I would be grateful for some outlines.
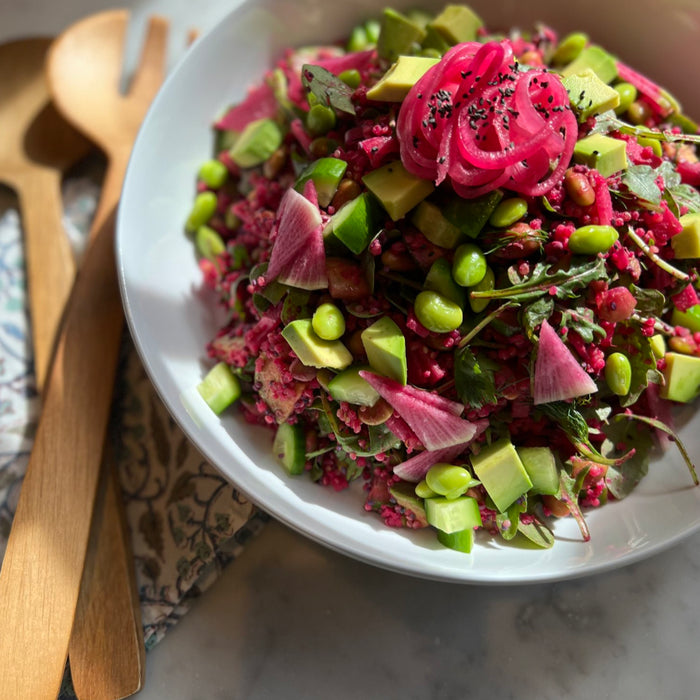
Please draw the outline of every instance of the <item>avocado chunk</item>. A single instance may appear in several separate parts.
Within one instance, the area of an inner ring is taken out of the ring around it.
[[[479,29],[483,26],[483,21],[468,7],[464,5],[447,5],[442,11],[429,25],[451,45],[465,42],[476,41]]]
[[[273,443],[273,453],[285,469],[291,475],[298,475],[304,473],[306,460],[305,455],[306,440],[302,424],[298,424],[281,423],[278,428]]]
[[[415,484],[400,481],[392,485],[389,489],[390,494],[399,506],[413,513],[417,523],[424,527],[428,525],[425,510],[423,499],[418,497],[415,493]]]
[[[361,340],[368,358],[369,363],[373,370],[400,383],[405,385],[407,381],[407,366],[405,338],[396,323],[387,315],[372,324],[361,333]]]
[[[590,117],[616,108],[620,103],[620,94],[606,83],[603,82],[593,70],[589,68],[582,72],[563,78],[562,82],[569,95],[572,107],[578,115],[579,121],[584,122]]]
[[[400,55],[397,60],[377,83],[368,90],[367,98],[371,100],[390,102],[402,102],[415,83],[434,65],[438,63],[440,59],[427,57]]]
[[[344,370],[334,377],[328,384],[328,391],[333,399],[363,406],[373,406],[379,398],[378,392],[364,379],[359,375],[359,371],[371,369],[366,366],[351,366]]]
[[[474,455],[471,460],[474,472],[486,490],[499,512],[504,512],[520,497],[532,488],[533,484],[515,448],[507,437],[482,449],[478,455]]]
[[[404,217],[407,213],[433,192],[434,184],[428,180],[420,178],[408,172],[400,160],[395,160],[365,175],[362,180],[365,185],[379,201],[392,219],[397,221]]]
[[[444,297],[452,301],[460,307],[464,307],[467,299],[466,294],[466,289],[458,285],[454,280],[452,276],[451,266],[447,259],[443,258],[438,258],[431,266],[426,276],[424,283],[424,289],[437,292]]]
[[[516,451],[532,482],[531,493],[555,495],[559,489],[559,475],[554,454],[550,448],[544,447],[517,447]]]
[[[438,206],[431,202],[423,200],[416,208],[412,216],[412,222],[430,242],[441,247],[452,249],[455,248],[463,237],[462,231],[445,217]]]
[[[241,387],[237,377],[231,371],[228,365],[224,362],[219,362],[209,370],[203,381],[196,386],[199,393],[214,413],[218,415],[239,398],[241,394]]]
[[[700,304],[696,304],[685,311],[681,311],[674,307],[671,318],[671,324],[674,326],[681,326],[687,328],[693,333],[700,332]],[[660,347],[665,347],[665,341],[662,335],[658,336],[663,343]],[[652,336],[650,340],[654,344],[656,336]],[[664,356],[662,351],[661,356]]]
[[[473,497],[463,496],[456,499],[448,499],[444,497],[427,498],[424,502],[427,522],[440,531],[450,534],[481,526],[482,522],[478,502]]]
[[[432,50],[442,55],[450,49],[452,45],[447,41],[445,39],[441,33],[430,24],[425,27],[426,35],[422,43],[422,48]]]
[[[660,359],[666,354],[666,340],[662,334],[655,334],[649,339],[650,346],[655,358]],[[683,325],[693,330],[694,329],[682,322],[675,322],[672,315],[672,323],[675,325]],[[700,312],[696,318],[697,330],[700,331]],[[700,305],[698,305],[698,311],[700,311]],[[674,310],[674,315],[675,313],[677,310]]]
[[[426,34],[425,30],[418,24],[405,15],[391,8],[387,8],[383,12],[377,44],[378,55],[382,58],[394,62],[400,54],[410,54],[416,45],[420,45]]]
[[[280,128],[274,120],[267,118],[263,118],[251,122],[247,125],[236,140],[229,152],[231,158],[240,168],[252,168],[265,162],[279,147],[282,142],[282,134]]]
[[[288,324],[282,331],[282,335],[301,362],[305,365],[319,368],[344,369],[350,365],[353,359],[351,354],[341,341],[337,340],[331,341],[323,340],[313,331],[311,319],[297,319]]]
[[[598,171],[603,177],[607,177],[628,167],[625,141],[596,133],[579,140],[574,147],[573,159],[576,163],[583,164]]]
[[[498,189],[481,196],[468,200],[455,197],[450,199],[442,208],[442,212],[445,218],[456,227],[465,235],[471,238],[476,238],[488,221],[492,213],[503,197],[503,192]]]
[[[302,194],[307,181],[312,180],[316,189],[319,206],[326,208],[330,203],[347,169],[347,163],[343,160],[331,157],[323,157],[313,162],[301,173],[294,186],[295,190]]]
[[[665,382],[660,388],[659,394],[662,398],[683,403],[688,403],[694,400],[700,393],[700,358],[675,352],[666,352],[665,357],[666,364],[663,373]]]
[[[574,60],[562,69],[561,73],[564,78],[581,73],[589,69],[596,73],[599,79],[604,83],[609,84],[618,76],[618,74],[615,58],[599,46],[595,45],[591,45],[583,49]]]
[[[358,255],[364,250],[375,235],[379,232],[381,225],[378,208],[376,202],[366,191],[357,197],[344,204],[332,217],[324,229],[323,233],[326,243],[330,245],[332,237],[342,242],[349,250]]]
[[[677,259],[691,259],[700,258],[700,213],[689,213],[680,217],[679,221],[683,227],[682,231],[672,237],[670,241]]]

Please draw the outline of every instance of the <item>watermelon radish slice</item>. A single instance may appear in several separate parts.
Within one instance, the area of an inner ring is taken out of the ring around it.
[[[427,391],[401,384],[393,380],[362,369],[358,374],[366,380],[409,426],[427,450],[431,451],[468,443],[477,435],[477,425],[459,416],[456,411],[462,412],[462,406]]]
[[[304,196],[290,188],[283,197],[278,210],[277,221],[277,237],[274,244],[265,277],[266,283],[276,279],[280,282],[298,288],[308,290],[324,289],[328,287],[328,279],[326,273],[326,260],[322,232],[323,226],[320,212],[317,206]]]
[[[414,456],[397,465],[393,468],[393,472],[402,479],[409,482],[416,483],[422,480],[430,467],[439,462],[450,462],[454,459],[465,449],[466,445],[457,445],[431,451],[427,450],[420,452]]]
[[[533,388],[533,399],[535,405],[570,399],[577,397],[594,393],[598,390],[594,381],[581,366],[550,324],[545,319],[541,326],[534,373]]]
[[[251,89],[244,100],[240,103],[230,108],[215,124],[216,129],[240,132],[251,122],[263,118],[275,119],[279,110],[279,105],[272,88],[264,82],[261,86]]]

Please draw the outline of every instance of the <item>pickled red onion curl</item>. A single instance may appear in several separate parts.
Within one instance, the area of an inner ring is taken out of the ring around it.
[[[484,43],[467,42],[454,46],[415,83],[401,105],[397,127],[402,162],[409,172],[439,184],[448,179],[457,195],[472,199],[502,186],[530,197],[543,195],[561,180],[570,162],[578,132],[577,121],[570,107],[568,94],[558,76],[541,67],[525,69],[519,65],[509,40]]]

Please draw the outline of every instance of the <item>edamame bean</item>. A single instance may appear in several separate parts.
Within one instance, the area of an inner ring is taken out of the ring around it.
[[[466,243],[459,246],[455,251],[452,270],[453,279],[461,286],[471,287],[480,283],[486,274],[487,262],[483,253],[476,244]]]
[[[527,213],[528,207],[527,202],[521,198],[509,198],[500,202],[493,211],[489,219],[489,223],[496,228],[505,228],[517,222]]]
[[[614,352],[606,358],[605,371],[605,378],[609,388],[618,396],[624,396],[628,394],[631,386],[632,372],[631,364],[628,358],[624,353],[618,352]]]
[[[416,298],[414,306],[415,315],[423,326],[428,330],[439,333],[449,332],[458,328],[463,323],[463,311],[457,304],[438,293],[431,290],[419,292]]]
[[[217,207],[217,197],[215,193],[210,191],[206,191],[198,194],[195,198],[194,203],[186,222],[185,227],[188,232],[192,233],[197,231],[199,227],[207,224],[215,212]]]
[[[312,317],[312,328],[319,337],[325,340],[338,340],[345,332],[345,320],[341,311],[335,304],[329,303],[323,303],[317,308]]]
[[[577,57],[585,47],[588,42],[588,36],[582,33],[578,32],[567,35],[558,45],[552,57],[552,62],[559,65],[569,63]]]
[[[620,103],[615,109],[615,113],[618,115],[624,114],[630,107],[637,98],[637,90],[635,86],[626,82],[620,82],[613,86],[613,87],[618,93],[620,97]]]
[[[341,72],[337,77],[352,88],[356,88],[360,85],[361,79],[360,72],[356,69],[349,69]]]
[[[310,109],[306,118],[306,124],[309,131],[313,136],[319,136],[325,134],[335,126],[336,120],[335,112],[330,108],[321,104],[315,104]]]
[[[483,279],[477,284],[472,287],[471,290],[476,291],[492,291],[495,287],[495,275],[493,271],[490,267],[487,267],[486,273]],[[469,303],[471,308],[474,313],[480,313],[485,310],[490,302],[489,298],[473,298],[469,294]]]
[[[571,251],[576,254],[594,254],[607,252],[618,239],[619,235],[616,229],[612,226],[596,225],[588,225],[576,229],[569,238],[568,246]]]
[[[217,256],[224,252],[226,248],[224,241],[216,231],[208,226],[204,225],[199,227],[195,236],[195,245],[198,252],[201,256],[213,261],[215,260]]]
[[[439,495],[433,491],[427,484],[425,478],[415,486],[415,493],[417,497],[422,498],[431,498]]]
[[[351,31],[346,48],[348,52],[359,52],[365,50],[370,42],[369,39],[366,28],[363,26],[357,26]]]
[[[591,206],[595,202],[596,196],[595,191],[591,185],[586,174],[582,172],[578,172],[570,167],[566,172],[564,178],[564,185],[567,193],[576,204],[583,207]]]
[[[213,159],[203,162],[199,169],[198,174],[199,179],[208,187],[214,189],[218,189],[225,183],[228,176],[228,170],[224,164],[217,160]]]
[[[430,467],[426,475],[425,480],[428,487],[437,494],[445,496],[450,499],[457,498],[466,492],[472,480],[470,473],[463,467],[446,463],[438,463]]]

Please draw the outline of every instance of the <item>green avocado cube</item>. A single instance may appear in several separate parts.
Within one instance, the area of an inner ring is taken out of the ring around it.
[[[366,174],[362,179],[365,185],[379,201],[392,219],[396,221],[400,220],[412,209],[433,192],[435,186],[432,182],[409,173],[405,168],[400,160],[396,160]]]
[[[472,456],[471,462],[475,474],[482,484],[493,501],[499,512],[504,512],[520,497],[532,488],[533,484],[515,448],[507,437],[484,448],[476,455]]]
[[[412,216],[411,221],[423,234],[428,240],[438,246],[451,249],[456,247],[463,237],[462,231],[445,217],[439,207],[431,202],[423,200],[416,208]]]
[[[694,400],[700,393],[700,358],[675,352],[666,352],[665,357],[665,367],[663,371],[664,383],[660,388],[659,394],[662,398],[683,403],[688,403]]]
[[[428,25],[438,33],[451,45],[465,42],[476,41],[478,34],[484,23],[470,8],[464,5],[447,5],[442,12]]]
[[[579,117],[579,121],[584,122],[590,117],[616,108],[620,103],[620,94],[606,83],[603,82],[593,70],[589,68],[582,72],[563,78],[562,82],[569,95],[572,107]]]
[[[267,118],[262,118],[251,122],[245,127],[229,152],[231,159],[241,168],[252,168],[265,162],[279,147],[282,142],[282,132],[274,120]]]
[[[674,326],[681,326],[688,329],[693,333],[700,332],[700,304],[696,304],[685,311],[684,312],[674,307],[671,318],[671,324]],[[663,336],[659,336],[664,343],[665,348],[665,343]],[[658,336],[652,336],[651,341]]]
[[[347,163],[343,160],[331,157],[323,157],[311,163],[299,176],[294,186],[295,190],[302,193],[307,182],[312,180],[316,189],[319,206],[326,207],[330,204],[347,169]]]
[[[574,147],[573,159],[577,163],[583,164],[598,171],[603,177],[607,177],[628,167],[626,152],[626,142],[622,140],[596,133],[579,140]]]
[[[372,324],[361,333],[361,341],[367,355],[370,366],[378,373],[405,385],[407,381],[407,365],[405,337],[396,323],[387,315]]]
[[[573,75],[579,74],[589,69],[596,73],[599,79],[604,83],[609,84],[616,78],[618,74],[616,62],[615,58],[599,46],[595,45],[591,45],[583,49],[574,60],[561,70],[562,76],[566,78]]]
[[[389,102],[402,102],[413,86],[432,66],[438,63],[440,59],[427,57],[400,55],[395,63],[390,67],[379,81],[367,91],[367,98],[371,100]]]
[[[327,341],[322,339],[313,331],[311,319],[297,319],[288,324],[281,333],[302,364],[317,368],[344,369],[350,365],[353,359],[352,355],[340,340]]]
[[[671,243],[676,259],[691,259],[700,258],[700,213],[695,212],[686,214],[680,217],[680,222],[683,227],[682,231],[675,235],[671,239]]]
[[[343,401],[354,404],[364,406],[374,406],[379,398],[378,392],[363,378],[359,375],[359,371],[371,369],[369,367],[361,365],[349,367],[333,377],[328,384],[328,393],[337,401]]]
[[[498,189],[476,198],[467,200],[456,197],[451,198],[442,208],[442,212],[445,218],[465,235],[471,238],[476,238],[488,221],[492,213],[503,197],[503,192]]]
[[[382,58],[394,62],[400,54],[410,54],[415,46],[421,44],[426,34],[425,30],[418,24],[406,16],[391,8],[387,8],[383,11],[377,45],[378,55]]]
[[[367,191],[363,193],[343,205],[331,218],[325,228],[323,233],[326,244],[330,243],[330,238],[334,237],[345,245],[349,250],[358,255],[363,252],[372,239],[380,231],[381,225],[377,204]]]

